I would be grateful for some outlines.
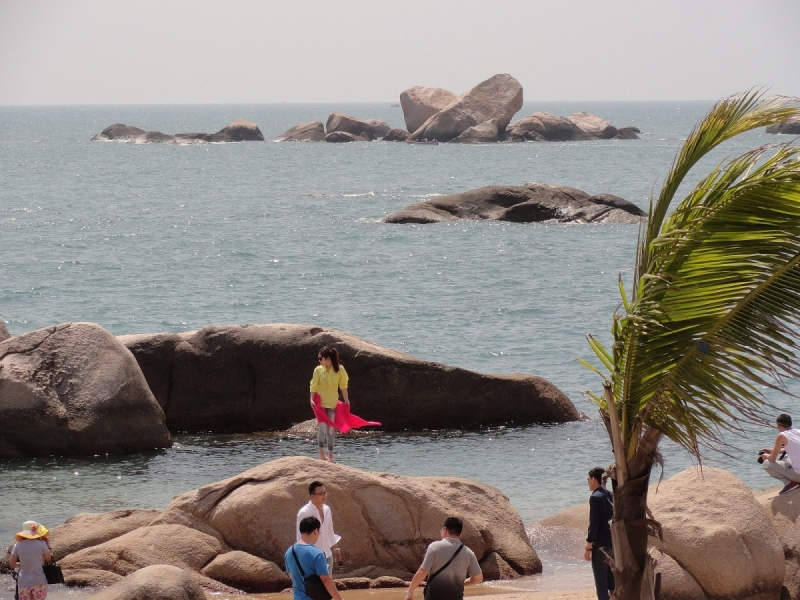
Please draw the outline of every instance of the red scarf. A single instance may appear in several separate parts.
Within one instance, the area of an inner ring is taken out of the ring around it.
[[[334,427],[342,433],[346,433],[352,429],[357,429],[366,426],[381,426],[381,422],[367,421],[355,415],[351,414],[349,404],[337,401],[336,411],[334,421],[330,420],[325,410],[321,405],[321,397],[316,392],[314,395],[314,413],[317,421]]]

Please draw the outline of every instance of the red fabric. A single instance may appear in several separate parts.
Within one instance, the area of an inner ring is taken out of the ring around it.
[[[324,409],[321,405],[321,397],[315,393],[314,398],[314,412],[317,422],[326,424],[334,427],[342,433],[346,433],[352,429],[357,429],[366,426],[381,426],[381,422],[367,421],[355,415],[351,414],[349,405],[338,400],[335,415],[333,422],[329,419]]]

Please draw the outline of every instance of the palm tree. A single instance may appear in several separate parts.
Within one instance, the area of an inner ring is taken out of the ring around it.
[[[715,167],[667,214],[677,192],[691,168],[711,150],[742,132],[782,122],[800,112],[790,100],[753,91],[724,99],[715,105],[689,136],[675,160],[658,197],[651,200],[648,221],[642,226],[631,291],[627,292],[620,277],[621,304],[612,320],[613,345],[609,352],[594,336],[586,337],[608,375],[583,360],[583,364],[603,376],[603,394],[591,394],[608,429],[615,459],[613,537],[617,598],[621,600],[651,600],[654,596],[653,563],[647,552],[647,534],[658,534],[658,524],[648,517],[647,496],[650,476],[662,437],[674,441],[701,461],[704,448],[725,448],[727,433],[742,434],[747,423],[765,423],[765,410],[771,408],[761,389],[785,390],[782,381],[799,373],[800,357],[794,343],[800,321],[800,149],[789,144],[760,147]]]

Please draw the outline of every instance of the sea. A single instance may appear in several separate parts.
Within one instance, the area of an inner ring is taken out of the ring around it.
[[[491,373],[528,373],[544,377],[564,391],[588,418],[568,424],[397,433],[342,439],[337,444],[338,461],[367,471],[473,478],[502,489],[527,525],[587,499],[586,472],[612,462],[608,438],[586,391],[599,391],[600,378],[577,361],[592,358],[585,334],[608,341],[612,314],[620,303],[618,276],[629,285],[639,233],[638,226],[464,221],[423,225],[383,224],[380,217],[410,204],[491,184],[516,185],[532,182],[572,186],[592,194],[614,193],[647,209],[686,137],[713,102],[526,102],[517,118],[540,110],[564,116],[586,110],[620,127],[637,126],[640,140],[431,146],[381,142],[340,144],[275,142],[189,145],[134,144],[89,141],[112,122],[168,133],[218,130],[238,117],[256,122],[268,141],[300,122],[325,119],[334,110],[404,128],[402,111],[390,101],[375,104],[317,104],[0,107],[0,315],[13,335],[68,321],[95,321],[113,334],[188,331],[212,324],[303,323],[338,329],[425,360]],[[234,435],[176,433],[173,449],[122,456],[0,460],[0,545],[5,546],[26,519],[35,519],[52,528],[76,513],[132,508],[164,508],[174,496],[282,456],[317,454],[314,441],[266,433]],[[773,442],[775,431],[765,427],[728,440],[731,447],[708,450],[702,464],[729,469],[754,489],[774,485],[755,462],[756,450]],[[591,584],[590,568],[577,557],[535,537],[545,570],[534,585]],[[698,164],[686,182],[690,185],[727,157],[767,143],[790,141],[761,130],[731,140]],[[665,442],[665,479],[697,463],[684,450]],[[359,396],[358,381],[350,381],[354,411],[368,417],[369,398]],[[768,393],[768,400],[796,415],[796,401]],[[17,425],[38,436],[36,421]],[[307,402],[307,390],[297,389],[297,402]],[[309,377],[316,359],[309,355]]]

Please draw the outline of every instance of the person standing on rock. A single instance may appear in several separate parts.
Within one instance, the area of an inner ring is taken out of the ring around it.
[[[334,422],[339,394],[339,390],[341,390],[344,403],[349,405],[348,388],[349,378],[344,366],[340,364],[338,352],[336,348],[325,346],[318,353],[319,366],[315,368],[310,385],[310,404],[313,411],[316,407],[315,396],[319,396],[319,401],[330,422]],[[335,426],[322,422],[318,419],[318,436],[319,458],[334,463],[333,455],[335,435]],[[324,451],[327,447],[327,457]]]
[[[784,494],[800,486],[800,441],[800,430],[792,428],[792,420],[789,414],[780,414],[776,420],[776,425],[779,433],[776,437],[773,449],[765,448],[759,452],[759,461],[769,475],[781,481],[785,484],[779,494]],[[784,453],[785,457],[781,458]]]
[[[293,595],[294,600],[312,600],[306,592],[306,584],[310,578],[317,576],[328,593],[333,600],[342,600],[341,596],[337,590],[326,564],[325,555],[316,545],[321,534],[320,527],[320,522],[316,517],[310,516],[300,520],[299,524],[300,538],[297,543],[290,547],[285,554],[285,564],[292,581]]]
[[[432,543],[428,546],[423,562],[414,576],[405,595],[406,600],[412,598],[414,591],[427,576],[426,592],[425,596],[426,600],[462,600],[465,585],[474,585],[483,582],[483,576],[475,554],[459,540],[463,527],[463,521],[457,517],[450,516],[445,519],[441,532],[441,540]]]
[[[615,589],[613,572],[609,563],[609,558],[613,556],[610,526],[610,521],[613,515],[613,501],[611,493],[603,486],[604,469],[599,466],[588,471],[588,485],[591,492],[589,503],[590,513],[588,532],[584,556],[585,560],[591,562],[598,600],[608,600]]]
[[[330,507],[326,504],[327,496],[327,491],[323,483],[315,480],[309,484],[309,502],[300,509],[297,515],[297,541],[301,539],[302,533],[300,527],[302,520],[312,516],[321,522],[320,533],[314,545],[323,552],[327,563],[329,573],[333,572],[334,559],[342,563],[342,554],[338,544],[341,539],[334,531]]]
[[[23,530],[14,535],[17,543],[12,548],[9,563],[12,569],[19,567],[17,583],[19,595],[19,600],[45,600],[48,592],[48,583],[42,565],[51,560],[52,556],[48,538],[49,531],[42,525],[34,521],[26,521],[23,525]]]

